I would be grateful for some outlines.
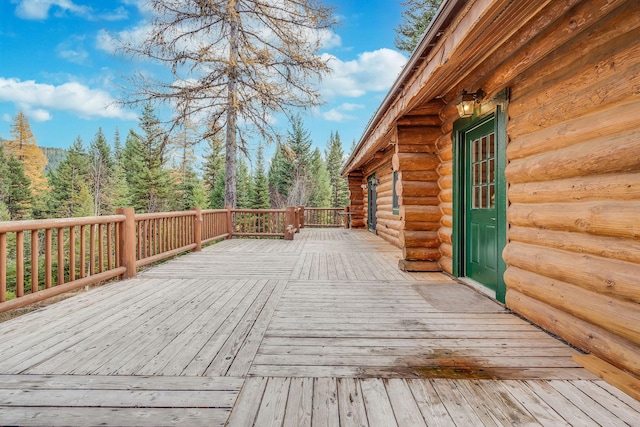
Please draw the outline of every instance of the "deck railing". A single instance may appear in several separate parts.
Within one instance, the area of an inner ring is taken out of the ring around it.
[[[345,212],[349,212],[343,208],[326,208],[304,207],[304,225],[310,227],[344,227],[347,225],[345,221],[348,219],[348,215],[345,215]]]
[[[281,210],[259,210],[233,209],[203,210],[196,208],[191,211],[137,214],[130,208],[118,209],[116,215],[91,217],[0,222],[0,312],[11,310],[55,296],[59,294],[116,277],[127,278],[134,277],[139,267],[165,259],[187,251],[199,251],[204,244],[231,237],[261,237],[265,238],[282,237],[289,241],[304,225],[304,207],[289,207]]]

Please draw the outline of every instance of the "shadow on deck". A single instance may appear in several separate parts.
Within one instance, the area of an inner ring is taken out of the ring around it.
[[[407,273],[396,269],[400,251],[368,232],[306,229],[293,240],[229,240],[155,267],[130,280],[114,283],[0,324],[0,425],[279,425],[290,426],[317,425],[568,425],[638,425],[640,403],[590,374],[571,359],[574,350],[512,314],[493,301],[439,273]]]

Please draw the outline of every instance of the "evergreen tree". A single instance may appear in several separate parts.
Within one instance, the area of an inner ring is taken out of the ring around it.
[[[252,194],[251,207],[255,209],[270,209],[270,198],[268,182],[264,169],[264,164],[263,147],[260,145],[258,149],[256,166],[253,179]]]
[[[331,194],[330,201],[331,207],[342,207],[348,204],[349,198],[347,180],[341,176],[341,170],[343,166],[344,158],[341,141],[338,132],[334,134],[332,131],[326,150],[326,157],[327,169],[331,190]]]
[[[105,213],[113,213],[114,209],[112,204],[113,196],[111,189],[112,181],[111,177],[114,166],[111,156],[111,150],[100,127],[89,147],[89,187],[93,196],[93,215],[101,215]]]
[[[291,160],[292,156],[291,151],[287,150],[286,146],[279,144],[276,149],[272,159],[268,174],[268,178],[271,197],[271,205],[277,208],[281,208],[286,205],[287,197],[293,181],[293,175],[294,165]]]
[[[291,123],[292,127],[288,134],[287,144],[293,155],[292,162],[293,160],[292,181],[287,196],[287,205],[294,206],[307,204],[310,188],[309,168],[311,161],[311,147],[312,143],[309,132],[305,129],[302,120],[300,116],[294,116]]]
[[[328,207],[330,203],[331,188],[329,180],[329,176],[327,170],[326,165],[319,149],[317,147],[313,153],[310,168],[311,184],[311,188],[307,206],[316,207]]]
[[[88,188],[89,182],[89,161],[88,156],[83,147],[81,138],[79,136],[68,151],[66,157],[50,175],[49,179],[52,187],[50,212],[57,217],[72,217],[89,216],[93,215],[93,199]]]
[[[400,50],[411,54],[417,46],[436,13],[443,0],[406,0],[401,3],[404,8],[401,14],[402,21],[395,30],[396,33],[395,46]]]
[[[6,157],[4,148],[2,144],[0,144],[0,202],[4,203],[7,197],[10,178],[8,170],[8,158]]]
[[[17,220],[28,219],[32,200],[32,195],[30,187],[30,180],[26,175],[24,165],[12,155],[8,159],[7,163],[8,181],[7,190],[4,203],[9,214],[10,220]]]
[[[172,143],[174,161],[172,171],[174,190],[173,204],[171,206],[172,210],[190,209],[197,205],[193,205],[193,192],[198,180],[192,166],[196,159],[193,146],[196,144],[195,129],[190,125],[182,128]]]
[[[117,126],[114,135],[114,143],[112,169],[110,173],[110,203],[113,209],[127,207],[132,205],[131,199],[127,182],[127,173],[126,173],[123,159],[121,141]]]
[[[132,129],[126,140],[123,155],[123,161],[127,175],[127,179],[131,201],[135,209],[140,212],[156,212],[163,211],[169,205],[172,185],[171,178],[165,167],[167,152],[167,138],[163,131],[152,107],[148,104],[144,107],[140,122],[141,134],[135,133]]]
[[[222,141],[214,137],[207,139],[208,148],[205,153],[203,165],[203,180],[205,188],[209,191],[213,191],[219,180],[220,175],[224,175],[225,171],[224,148]]]
[[[201,181],[191,167],[187,167],[181,180],[176,187],[178,195],[175,200],[180,203],[174,208],[178,210],[188,210],[197,206],[201,207],[206,206],[207,202],[205,195],[205,191]]]
[[[210,208],[215,209],[221,209],[225,207],[225,197],[224,199],[225,191],[225,179],[224,175],[220,174],[217,178],[215,185],[209,194],[209,204]]]
[[[38,146],[35,137],[31,131],[29,122],[26,116],[20,111],[16,116],[11,126],[11,134],[13,139],[4,143],[8,153],[6,154],[11,154],[24,165],[24,174],[30,181],[32,194],[36,196],[36,200],[48,190],[46,177],[44,175],[44,169],[48,162],[46,156]]]
[[[252,179],[247,166],[244,160],[240,159],[237,161],[238,169],[236,174],[237,176],[237,196],[238,194],[237,204],[238,208],[243,209],[247,209],[251,208]]]

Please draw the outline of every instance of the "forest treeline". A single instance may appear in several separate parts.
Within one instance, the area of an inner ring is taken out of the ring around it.
[[[0,142],[0,220],[12,220],[103,215],[113,214],[118,207],[132,207],[138,212],[155,212],[190,209],[195,206],[206,208],[223,208],[225,192],[225,157],[223,141],[213,138],[206,140],[205,154],[199,161],[196,155],[197,139],[195,130],[187,127],[171,134],[165,131],[152,106],[148,105],[143,108],[137,129],[132,129],[122,138],[117,128],[110,143],[100,128],[88,145],[78,137],[62,157],[57,159],[55,167],[47,167],[47,157],[38,145],[27,118],[21,111],[16,115],[10,128],[10,137]],[[297,205],[321,207],[342,207],[348,203],[347,182],[339,173],[345,160],[339,133],[331,132],[324,151],[313,147],[311,138],[300,117],[294,117],[286,134],[277,146],[270,161],[264,158],[264,147],[259,146],[254,160],[242,154],[237,163],[237,207],[263,209]]]

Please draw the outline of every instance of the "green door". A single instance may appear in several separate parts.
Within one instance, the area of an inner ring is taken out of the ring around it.
[[[500,192],[496,191],[497,164],[496,157],[497,149],[495,127],[495,120],[489,120],[464,132],[465,184],[465,259],[466,275],[492,289],[497,291],[498,277],[498,265],[500,254],[498,248],[497,205]]]

